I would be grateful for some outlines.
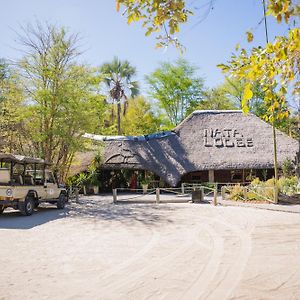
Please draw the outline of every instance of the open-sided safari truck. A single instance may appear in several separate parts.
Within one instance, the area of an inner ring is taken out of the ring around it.
[[[64,209],[67,196],[66,189],[59,186],[56,182],[55,178],[50,170],[46,169],[50,164],[41,159],[9,154],[0,153],[0,215],[6,207],[12,207],[15,209],[19,209],[23,215],[31,215],[36,207],[43,202],[47,202],[52,204],[56,204],[58,209]]]

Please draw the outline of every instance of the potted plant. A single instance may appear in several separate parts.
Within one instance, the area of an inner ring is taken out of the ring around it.
[[[90,173],[89,179],[89,183],[93,188],[94,194],[99,194],[99,187],[98,174],[95,172],[91,172],[93,173]]]
[[[146,194],[148,190],[149,180],[145,178],[146,179],[141,180],[141,185],[143,190],[143,194]]]
[[[89,178],[89,174],[84,173],[80,173],[76,180],[76,186],[79,188],[83,188],[83,192],[85,196],[87,194],[86,187],[87,183],[88,185]]]
[[[141,185],[142,185],[143,193],[146,194],[148,190],[149,185],[152,181],[152,176],[148,175],[148,177],[146,174],[145,178],[140,181]]]

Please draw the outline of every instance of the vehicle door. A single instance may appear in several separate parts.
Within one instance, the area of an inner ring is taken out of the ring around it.
[[[50,171],[46,171],[45,174],[45,187],[47,196],[45,197],[48,199],[55,199],[59,197],[59,190],[56,182],[52,172]]]
[[[33,177],[34,185],[31,187],[29,188],[36,191],[41,202],[47,198],[47,191],[45,187],[44,180],[43,170],[28,170],[26,174],[29,175],[31,175]]]

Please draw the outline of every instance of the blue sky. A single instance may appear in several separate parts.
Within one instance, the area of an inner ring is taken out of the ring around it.
[[[19,31],[20,26],[35,22],[35,20],[46,21],[61,26],[65,26],[71,32],[79,32],[82,38],[81,45],[84,51],[81,60],[91,65],[98,66],[105,62],[110,61],[115,55],[122,59],[128,59],[138,70],[137,80],[143,81],[144,77],[158,67],[160,61],[175,61],[180,55],[179,51],[171,47],[166,50],[156,50],[154,37],[145,37],[140,24],[132,24],[128,26],[125,19],[121,14],[116,12],[114,0],[8,0],[0,0],[1,6],[0,31],[0,57],[16,60],[21,54],[17,49],[15,30]],[[206,87],[213,87],[223,82],[223,76],[216,65],[229,59],[237,43],[247,47],[265,43],[264,29],[263,24],[257,25],[262,18],[262,7],[261,0],[216,0],[213,9],[207,17],[201,22],[207,9],[205,5],[209,0],[192,0],[188,2],[199,7],[203,5],[202,9],[197,10],[196,15],[190,19],[189,23],[183,26],[179,38],[186,48],[184,57],[199,68],[198,74],[205,78]],[[269,31],[271,41],[276,35],[285,34],[288,28],[284,25],[279,26],[269,17]],[[249,45],[246,41],[245,32],[252,28],[255,35],[254,43]],[[146,91],[146,85],[142,84],[143,90]]]

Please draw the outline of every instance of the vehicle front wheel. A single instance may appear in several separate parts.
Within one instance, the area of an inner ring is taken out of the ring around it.
[[[0,205],[0,214],[2,214],[4,210],[4,206],[2,205]]]
[[[27,216],[32,215],[32,214],[34,210],[34,200],[30,197],[26,197],[25,201],[20,203],[19,204],[19,208],[22,214],[22,215]]]
[[[57,202],[57,208],[60,209],[64,209],[65,207],[66,198],[64,194],[61,194],[59,197],[58,201]]]

